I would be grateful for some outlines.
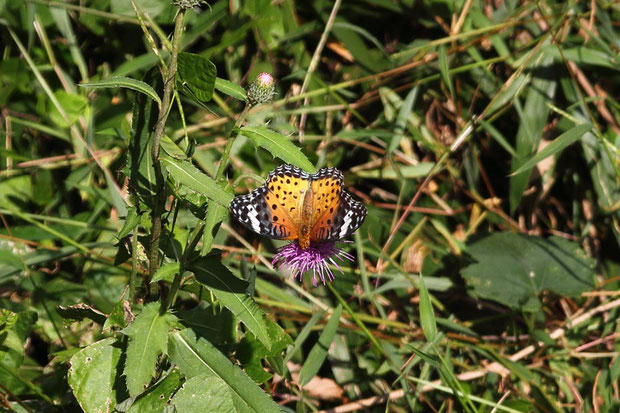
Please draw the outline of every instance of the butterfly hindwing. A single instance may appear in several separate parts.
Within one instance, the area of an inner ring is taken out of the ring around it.
[[[310,238],[314,241],[325,241],[335,238],[334,227],[334,219],[341,202],[341,195],[344,182],[344,178],[341,172],[335,168],[325,168],[312,175],[312,181],[313,211],[310,225],[311,231]]]
[[[367,214],[366,207],[360,202],[354,200],[350,194],[343,190],[340,195],[340,202],[337,210],[331,219],[331,224],[328,237],[321,239],[321,241],[337,241],[345,238],[350,235],[362,225]]]

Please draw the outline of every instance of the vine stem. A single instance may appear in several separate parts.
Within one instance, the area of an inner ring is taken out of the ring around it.
[[[154,205],[152,215],[152,223],[149,256],[149,280],[153,275],[159,266],[159,242],[161,237],[162,227],[162,214],[165,202],[164,181],[159,160],[160,150],[160,143],[168,116],[171,103],[171,98],[174,87],[177,68],[177,59],[181,44],[181,40],[184,27],[184,19],[185,11],[181,8],[176,16],[170,62],[167,72],[163,74],[164,80],[164,88],[162,100],[156,125],[151,150],[151,155],[155,172],[157,193],[154,200]]]

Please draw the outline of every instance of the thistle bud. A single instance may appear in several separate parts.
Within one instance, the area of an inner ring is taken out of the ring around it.
[[[271,74],[264,72],[258,75],[250,85],[247,91],[249,102],[252,105],[271,102],[272,99],[275,93],[275,80]]]

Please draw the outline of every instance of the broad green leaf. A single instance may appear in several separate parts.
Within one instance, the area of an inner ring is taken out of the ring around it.
[[[167,155],[173,158],[180,160],[187,159],[187,155],[184,150],[171,139],[168,135],[163,135],[160,142],[161,148]]]
[[[74,395],[84,412],[89,413],[111,412],[123,396],[119,394],[118,381],[121,375],[119,363],[122,351],[115,338],[108,338],[97,342],[81,350],[71,358],[68,374],[68,382],[73,391]]]
[[[213,93],[217,71],[215,65],[208,59],[202,56],[185,52],[181,52],[178,56],[178,73],[180,78],[197,98],[201,101],[205,102],[211,100]]]
[[[214,180],[202,172],[188,161],[178,160],[167,157],[162,157],[161,161],[170,175],[174,178],[175,181],[188,187],[193,190],[203,194],[223,207],[227,208],[233,198],[233,196],[220,187]]]
[[[321,367],[327,355],[328,350],[336,334],[342,310],[342,306],[340,304],[333,312],[327,324],[321,333],[317,342],[311,350],[299,373],[299,382],[301,386],[306,385],[317,373]]]
[[[153,88],[145,82],[127,77],[119,76],[114,76],[94,82],[78,84],[80,85],[78,86],[96,89],[101,88],[117,88],[121,87],[131,89],[142,93],[154,100],[159,105],[161,105],[161,99]]]
[[[424,278],[420,275],[419,282],[419,303],[420,323],[427,341],[433,341],[437,334],[437,328],[435,320],[434,312],[430,296],[424,282]]]
[[[240,129],[240,134],[251,140],[254,145],[265,149],[275,156],[283,160],[288,163],[292,164],[301,168],[308,172],[315,172],[316,169],[299,148],[292,143],[290,139],[263,126],[255,127],[247,126]]]
[[[156,371],[157,358],[161,353],[165,353],[167,349],[168,332],[170,328],[170,324],[175,318],[171,313],[160,314],[160,305],[157,301],[146,305],[124,332],[129,337],[124,372],[130,396],[134,397],[143,392],[148,386]]]
[[[151,283],[161,281],[172,282],[174,278],[174,275],[180,271],[180,262],[170,262],[172,263],[167,263],[158,268],[150,282]]]
[[[262,413],[281,412],[279,406],[238,367],[232,363],[229,359],[210,343],[203,339],[196,339],[195,335],[189,328],[171,334],[169,342],[169,354],[173,363],[177,365],[182,374],[189,378],[208,375],[220,378],[229,388],[231,392],[241,399],[250,407],[256,411]]]
[[[132,404],[128,412],[133,413],[162,412],[168,403],[173,393],[178,389],[180,382],[180,374],[175,370],[156,383],[144,393],[137,397],[135,401]]]
[[[266,348],[270,350],[272,345],[268,334],[264,314],[256,302],[246,292],[247,286],[246,282],[234,276],[221,262],[219,254],[205,257],[190,266],[190,270],[194,272],[196,280],[211,291],[222,305],[229,309],[260,341]]]
[[[223,380],[216,376],[195,376],[186,381],[182,387],[174,396],[171,401],[177,412],[231,413],[237,412],[241,413],[247,411],[247,405],[240,400],[235,403],[237,396]]]
[[[233,82],[218,77],[215,81],[214,87],[221,92],[236,99],[247,102],[247,94],[245,89]]]
[[[536,309],[536,302],[532,302],[545,290],[561,295],[575,296],[592,288],[595,274],[594,269],[594,260],[588,257],[579,244],[559,237],[542,238],[507,232],[493,234],[471,244],[467,251],[477,262],[466,267],[461,273],[473,291],[475,296],[496,301],[512,308],[522,308],[526,305]]]
[[[202,256],[207,255],[211,250],[213,240],[219,228],[219,225],[226,216],[228,212],[227,208],[213,202],[209,203],[205,217],[205,224],[204,233],[202,239],[202,246],[200,254]]]
[[[270,351],[250,333],[246,334],[237,347],[235,355],[248,375],[257,383],[262,383],[270,379],[274,375],[264,370],[261,360],[267,358],[275,364],[284,364],[282,354],[283,350],[292,343],[291,337],[275,322],[268,319],[266,321],[268,333],[272,345]]]
[[[510,175],[516,175],[524,171],[532,168],[542,160],[557,153],[558,153],[568,146],[582,138],[584,134],[592,129],[592,124],[582,124],[584,125],[579,125],[572,128],[558,137],[552,142],[539,152],[523,164],[514,172]]]

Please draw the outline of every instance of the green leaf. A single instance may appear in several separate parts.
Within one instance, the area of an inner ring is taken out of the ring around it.
[[[130,396],[134,397],[143,392],[148,386],[156,371],[157,358],[162,353],[166,352],[168,335],[170,324],[175,318],[171,313],[160,315],[160,303],[154,302],[146,305],[134,320],[123,332],[129,337],[124,372]]]
[[[47,113],[52,122],[61,127],[68,127],[74,124],[85,112],[88,106],[88,99],[83,96],[67,92],[63,90],[57,90],[54,94],[60,105],[60,106],[66,115],[67,119],[63,116],[56,106],[50,101],[47,108]]]
[[[549,144],[543,149],[523,164],[515,171],[511,175],[513,176],[530,169],[547,157],[554,155],[567,147],[582,138],[584,134],[592,129],[592,124],[582,124],[574,127],[562,134]]]
[[[471,244],[467,251],[477,262],[466,267],[460,272],[473,290],[475,296],[495,301],[515,309],[534,304],[528,301],[537,297],[546,289],[560,295],[575,296],[594,287],[594,260],[588,257],[578,244],[559,237],[543,238],[505,232],[493,234]]]
[[[445,47],[444,45],[441,45],[438,52],[440,73],[444,82],[448,87],[451,96],[454,100],[454,90],[449,71],[449,65]]]
[[[159,381],[138,397],[132,404],[128,412],[131,413],[154,412],[162,412],[168,403],[173,393],[178,389],[180,381],[180,374],[175,370]]]
[[[20,378],[20,376],[15,374],[23,363],[25,356],[26,341],[30,335],[33,327],[37,319],[37,314],[33,311],[26,311],[15,313],[4,309],[0,309],[0,364],[8,369],[4,368],[0,368],[0,382],[10,390],[17,393],[23,390],[23,382]]]
[[[136,208],[132,207],[127,207],[127,214],[122,228],[117,235],[117,239],[121,240],[132,232],[138,225],[140,223],[141,215],[138,214]]]
[[[206,375],[220,378],[228,387],[231,393],[243,401],[257,412],[264,413],[281,412],[279,406],[264,392],[237,366],[233,364],[229,359],[210,343],[202,338],[197,340],[190,328],[171,334],[169,342],[169,352],[172,362],[176,364],[184,375],[189,378]]]
[[[412,109],[417,97],[419,88],[416,86],[411,89],[402,103],[400,107],[398,115],[395,121],[394,134],[390,142],[388,153],[391,154],[399,146],[401,141],[405,138],[405,130],[411,114]]]
[[[237,412],[243,412],[246,407],[242,401],[239,402],[240,410],[236,406],[235,399],[236,395],[226,383],[218,377],[210,376],[197,376],[186,381],[181,389],[173,397],[171,403],[175,407],[178,412]]]
[[[219,228],[219,225],[227,215],[228,209],[218,204],[212,202],[209,203],[205,217],[205,226],[202,241],[202,246],[200,254],[202,256],[207,255],[211,250],[213,240]]]
[[[208,59],[202,56],[185,52],[181,52],[178,56],[178,74],[181,79],[198,99],[204,102],[211,100],[213,93],[217,71],[215,65]]]
[[[228,80],[223,79],[218,77],[215,81],[214,87],[221,92],[236,99],[247,102],[247,95],[246,90],[242,87]]]
[[[321,367],[327,355],[327,353],[337,331],[338,326],[342,310],[342,305],[339,305],[333,312],[327,324],[321,333],[317,342],[313,347],[299,373],[299,382],[301,386],[305,385],[314,377]]]
[[[263,312],[255,301],[245,292],[248,286],[246,282],[234,276],[222,263],[218,254],[205,257],[198,262],[191,265],[189,269],[194,272],[196,280],[211,291],[212,291],[221,304],[230,310],[260,341],[267,349],[271,350],[271,342],[268,334]]]
[[[107,318],[103,313],[88,305],[83,303],[79,303],[71,306],[58,306],[56,309],[60,316],[65,319],[76,320],[82,320],[86,318],[96,322],[101,325],[103,325]]]
[[[167,263],[158,268],[151,280],[150,283],[161,281],[172,282],[174,278],[174,275],[180,271],[180,262],[170,262],[172,263]]]
[[[111,412],[122,397],[117,387],[120,376],[119,365],[122,351],[114,338],[108,338],[97,342],[81,350],[71,358],[68,374],[68,382],[73,391],[74,396],[85,413]]]
[[[129,176],[129,183],[131,191],[139,195],[142,201],[152,208],[153,196],[157,193],[157,183],[151,155],[151,147],[152,137],[158,115],[158,108],[155,102],[148,98],[143,94],[136,94],[134,101],[132,119],[132,126],[128,151],[127,164],[125,168],[125,174]],[[152,84],[156,84],[160,78],[159,74],[152,70],[145,75],[145,79]]]
[[[137,91],[142,93],[154,100],[161,107],[161,99],[153,88],[145,82],[127,77],[119,76],[114,76],[94,82],[78,84],[80,85],[78,86],[96,89],[103,88],[117,88],[122,87]]]
[[[420,275],[419,282],[419,306],[420,320],[423,331],[427,341],[433,341],[437,334],[437,328],[434,315],[434,312],[430,296],[424,282],[424,278]]]
[[[264,148],[269,151],[272,155],[301,168],[308,172],[315,172],[316,170],[312,163],[311,163],[298,147],[293,144],[288,138],[263,126],[255,127],[247,126],[240,129],[240,134],[250,139],[255,146]]]
[[[214,180],[202,172],[188,161],[177,160],[169,157],[162,157],[161,161],[165,168],[175,181],[188,187],[193,190],[203,194],[223,207],[227,208],[233,198],[233,196],[220,187]]]

